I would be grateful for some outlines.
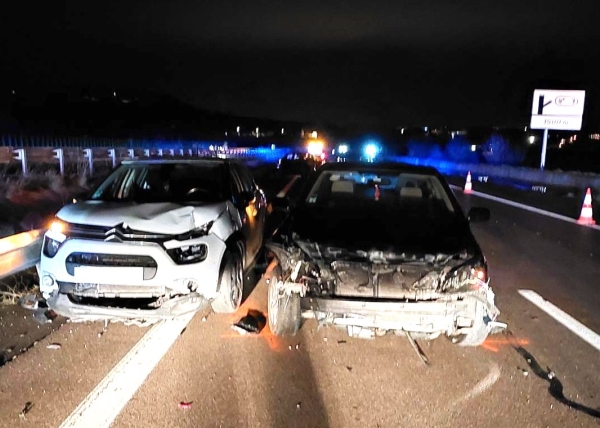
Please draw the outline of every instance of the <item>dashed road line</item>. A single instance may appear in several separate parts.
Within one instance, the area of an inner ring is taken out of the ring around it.
[[[162,358],[167,352],[196,313],[192,313],[170,320],[162,321],[151,328],[128,353],[108,374],[67,418],[60,426],[60,428],[108,428],[120,413]]]
[[[484,193],[477,191],[472,191],[471,195],[472,195],[504,204],[549,217],[551,217],[563,221],[575,224],[578,224],[576,219],[565,216],[548,211],[533,207],[509,200]],[[600,225],[585,225],[584,227],[600,230]],[[462,188],[454,185],[450,185],[451,188],[455,190],[462,190]]]
[[[600,336],[595,332],[538,294],[532,290],[519,289],[518,293],[526,299],[538,307],[575,334],[596,349],[600,351]]]

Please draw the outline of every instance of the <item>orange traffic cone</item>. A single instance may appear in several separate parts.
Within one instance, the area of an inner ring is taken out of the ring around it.
[[[587,188],[586,194],[584,198],[583,204],[580,216],[577,222],[583,225],[595,225],[596,223],[593,217],[592,199],[591,194],[591,189]]]
[[[463,193],[468,194],[472,193],[472,187],[471,174],[469,170],[468,172],[465,185],[464,188]]]

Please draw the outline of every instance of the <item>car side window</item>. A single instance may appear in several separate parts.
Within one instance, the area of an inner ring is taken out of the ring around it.
[[[232,165],[230,167],[231,183],[231,187],[232,195],[236,196],[240,194],[243,190],[242,180],[241,179],[236,168]]]
[[[243,191],[251,193],[255,191],[255,185],[254,180],[250,172],[245,166],[241,165],[235,165],[235,169],[239,177]]]

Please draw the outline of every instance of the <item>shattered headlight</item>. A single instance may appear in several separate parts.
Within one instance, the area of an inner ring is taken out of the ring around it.
[[[208,252],[208,248],[206,244],[200,243],[202,244],[197,244],[180,247],[171,249],[167,251],[168,254],[175,263],[180,264],[191,264],[200,262],[206,259]]]

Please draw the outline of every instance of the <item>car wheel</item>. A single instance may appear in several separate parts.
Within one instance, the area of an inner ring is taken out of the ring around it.
[[[280,270],[278,265],[274,270],[274,274],[269,282],[268,295],[268,319],[271,332],[276,336],[294,336],[300,330],[302,319],[301,313],[300,296],[298,293],[281,293],[277,287],[277,283],[280,277]]]
[[[476,347],[482,345],[488,337],[488,329],[486,320],[487,316],[483,303],[477,301],[475,313],[475,322],[473,328],[469,333],[458,336],[452,338],[452,342],[463,347]]]
[[[243,270],[241,256],[236,252],[227,250],[223,257],[220,269],[218,289],[218,294],[211,304],[212,308],[215,313],[233,313],[239,308],[242,299],[243,285]]]

